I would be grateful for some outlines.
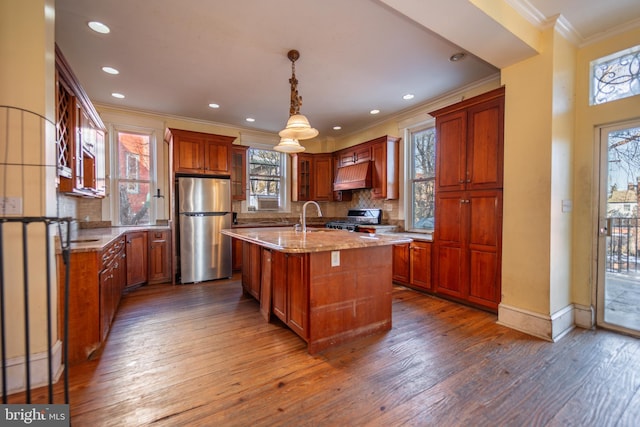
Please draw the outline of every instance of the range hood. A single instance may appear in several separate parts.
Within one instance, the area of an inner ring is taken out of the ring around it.
[[[371,171],[371,161],[366,161],[364,162],[338,168],[333,188],[334,191],[349,190],[372,188]]]

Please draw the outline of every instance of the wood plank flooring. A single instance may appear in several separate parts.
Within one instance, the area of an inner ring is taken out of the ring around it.
[[[557,343],[546,342],[496,324],[495,315],[438,299],[401,287],[394,287],[392,330],[310,356],[303,341],[280,323],[265,323],[256,300],[242,295],[239,275],[233,279],[193,285],[148,285],[124,297],[102,354],[91,361],[70,368],[70,390],[72,425],[77,426],[396,426],[400,425],[419,426],[637,426],[640,419],[640,340],[606,331],[577,329]],[[46,400],[46,388],[32,392],[33,403]]]

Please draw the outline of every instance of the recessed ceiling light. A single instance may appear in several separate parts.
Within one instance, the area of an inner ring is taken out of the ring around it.
[[[110,74],[115,75],[119,74],[119,71],[113,67],[105,66],[106,67],[102,67],[102,70],[107,73]]]
[[[452,62],[456,62],[461,60],[465,58],[466,56],[467,55],[463,52],[459,52],[454,54],[448,59]]]
[[[414,95],[409,93],[407,95],[406,93],[403,97],[404,100],[409,100],[414,98]]]
[[[120,93],[111,93],[112,97],[120,99],[126,98],[124,97],[126,96]]]
[[[211,108],[215,109],[220,108],[219,104],[214,103],[210,103],[208,106]]]
[[[340,126],[335,126],[334,125],[333,130],[340,130],[343,128]]]
[[[255,122],[255,119],[250,117],[249,117],[245,119],[247,122]]]
[[[106,34],[110,33],[110,28],[106,25],[100,22],[96,21],[92,21],[88,23],[88,26],[94,31],[102,34]]]
[[[370,111],[370,114],[374,115],[380,113],[380,110],[376,109],[374,109]]]

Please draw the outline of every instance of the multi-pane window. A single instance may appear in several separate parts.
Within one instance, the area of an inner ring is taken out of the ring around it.
[[[116,168],[117,172],[115,186],[117,197],[118,225],[127,225],[150,224],[152,215],[150,213],[151,201],[152,168],[150,155],[152,138],[151,134],[117,131],[116,136],[117,162]]]
[[[410,216],[406,228],[412,230],[433,230],[434,226],[435,192],[435,155],[436,133],[434,127],[429,127],[416,130],[410,132],[410,139],[409,154],[410,158],[409,179]]]
[[[271,150],[252,148],[248,149],[249,191],[248,210],[252,211],[281,210],[284,206],[284,167],[285,163],[284,154]]]
[[[633,48],[622,51],[599,59],[591,62],[591,88],[590,105],[596,105],[640,94],[640,45]]]

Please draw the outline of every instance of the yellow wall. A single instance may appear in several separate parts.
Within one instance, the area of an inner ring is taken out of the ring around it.
[[[0,69],[0,105],[13,107],[2,111],[0,147],[0,197],[10,196],[22,199],[22,210],[20,214],[6,216],[56,216],[55,193],[55,157],[54,46],[54,17],[52,0],[3,0],[0,4],[0,55],[2,62]],[[7,354],[9,358],[25,355],[24,336],[23,283],[22,224],[5,224],[3,229],[4,267],[2,272],[6,284]],[[28,260],[28,273],[30,292],[31,353],[41,353],[47,350],[46,329],[46,273],[45,230],[43,225],[32,225],[27,226]],[[51,270],[53,280],[52,299],[56,302],[55,271],[54,266]],[[54,302],[52,316],[54,335],[56,331],[56,306]],[[53,256],[48,260],[53,266]],[[50,253],[54,254],[52,243]],[[22,113],[19,109],[29,110]],[[13,381],[9,378],[10,388]]]

